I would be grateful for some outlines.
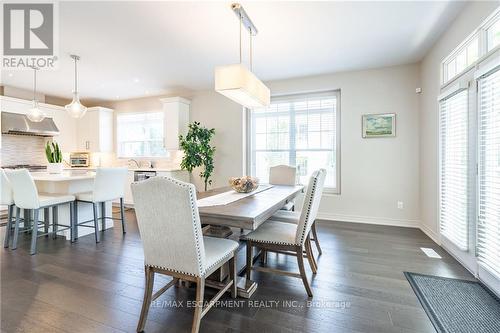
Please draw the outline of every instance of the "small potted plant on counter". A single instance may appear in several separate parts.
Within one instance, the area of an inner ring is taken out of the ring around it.
[[[62,153],[57,143],[55,142],[47,142],[46,144],[45,151],[47,159],[49,163],[47,167],[47,171],[52,174],[55,174],[62,173],[63,169],[62,157]]]

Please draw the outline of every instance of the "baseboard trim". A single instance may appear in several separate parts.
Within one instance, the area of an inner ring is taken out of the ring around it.
[[[429,227],[422,223],[420,226],[420,228],[422,231],[423,232],[437,244],[440,246],[441,246],[441,240],[440,235],[429,228]]]
[[[318,213],[317,219],[341,222],[362,223],[369,224],[404,227],[420,228],[421,224],[419,220],[402,219],[398,219],[378,217],[361,216],[353,215],[330,214],[328,213]]]
[[[325,213],[318,213],[317,218],[321,220],[351,223],[358,223],[378,225],[392,226],[403,227],[418,228],[423,232],[437,244],[441,247],[441,242],[440,235],[432,230],[427,226],[418,220],[402,219],[385,218],[364,216],[350,215],[333,214]]]

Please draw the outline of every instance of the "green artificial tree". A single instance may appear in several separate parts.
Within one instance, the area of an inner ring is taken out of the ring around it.
[[[179,144],[184,153],[181,163],[181,169],[189,171],[187,172],[192,173],[193,169],[197,167],[203,167],[203,168],[199,175],[204,180],[205,190],[206,192],[208,185],[212,185],[212,180],[209,178],[212,176],[214,169],[214,156],[216,148],[210,145],[211,140],[215,133],[215,128],[210,129],[201,126],[199,122],[194,122],[189,124],[186,136],[179,135]]]

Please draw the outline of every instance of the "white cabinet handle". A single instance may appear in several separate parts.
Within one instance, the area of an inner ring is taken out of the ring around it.
[[[86,149],[88,150],[90,146],[90,142],[88,141],[86,141],[85,144]]]

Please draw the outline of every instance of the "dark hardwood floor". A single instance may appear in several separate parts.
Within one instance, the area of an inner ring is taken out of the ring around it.
[[[260,285],[251,300],[239,299],[231,304],[229,295],[222,297],[220,305],[208,312],[201,324],[201,332],[435,332],[402,272],[409,271],[459,278],[473,278],[464,268],[419,230],[414,229],[321,221],[317,226],[324,254],[318,260],[318,273],[315,277],[308,271],[315,295],[310,304],[300,279],[255,271],[253,277]],[[95,243],[92,235],[82,237],[74,245],[63,239],[40,238],[38,255],[29,256],[29,239],[24,235],[17,250],[1,249],[1,332],[135,332],[143,295],[143,254],[134,214],[131,209],[127,214],[129,231],[123,238],[120,227],[104,232],[100,245]],[[146,332],[189,332],[193,313],[186,302],[194,299],[194,288],[171,288],[152,305],[146,326]],[[268,266],[297,271],[296,258],[269,253]],[[432,247],[444,258],[440,259],[428,258],[419,247]],[[157,290],[169,279],[158,277],[154,283]],[[245,251],[240,251],[238,266],[243,266]],[[216,292],[207,291],[206,299]],[[3,226],[1,233],[2,241],[5,230]]]

